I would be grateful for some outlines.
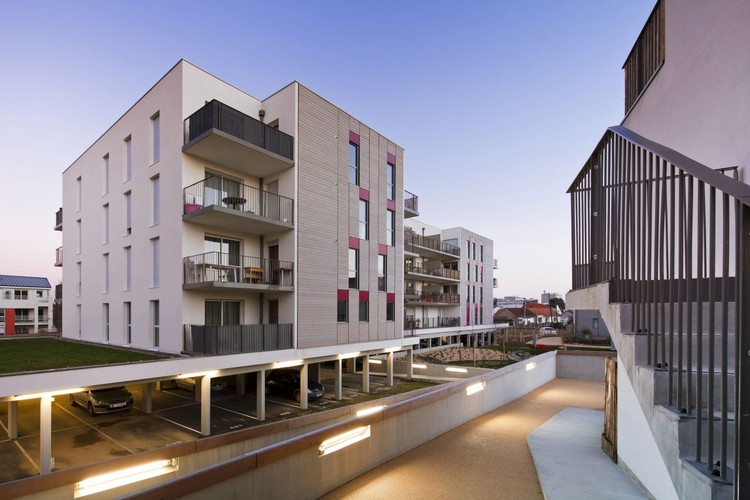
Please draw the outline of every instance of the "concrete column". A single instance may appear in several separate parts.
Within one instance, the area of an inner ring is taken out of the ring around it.
[[[18,436],[17,428],[18,426],[18,401],[8,401],[8,437],[11,439],[16,439]]]
[[[409,348],[411,349],[408,349],[405,357],[406,357],[407,365],[406,375],[408,380],[412,380],[413,378],[413,349]]]
[[[308,378],[317,382],[321,382],[320,369],[320,363],[314,363],[309,365],[308,366]]]
[[[348,373],[352,374],[356,373],[356,358],[349,358],[345,360],[346,364],[346,373]]]
[[[210,391],[211,383],[211,378],[207,376],[196,377],[196,392],[200,394],[201,412],[201,434],[209,437],[211,429],[211,412],[210,414],[211,406],[211,395]]]
[[[239,395],[244,395],[246,391],[246,376],[245,372],[240,374],[236,375],[236,393]]]
[[[340,359],[336,359],[334,364],[335,368],[334,370],[335,380],[334,382],[335,386],[335,400],[340,401],[342,398],[342,362]]]
[[[156,382],[156,389],[157,391],[161,391],[163,388],[163,381],[160,380]]]
[[[300,372],[300,385],[299,389],[300,393],[300,406],[303,410],[308,408],[308,364],[306,363],[302,365]]]
[[[50,396],[40,397],[40,470],[41,474],[45,474],[51,472],[52,468],[51,445],[51,435],[52,431],[51,426],[51,408],[54,398]]]
[[[386,366],[386,386],[393,386],[393,365],[394,353],[390,351],[387,355]]]
[[[257,417],[259,421],[264,421],[265,419],[265,370],[261,370],[256,373],[256,411]]]
[[[143,412],[148,414],[152,413],[152,383],[143,383],[142,387],[141,408]]]
[[[370,379],[369,375],[370,371],[369,366],[369,355],[362,356],[362,392],[366,393],[370,393]]]

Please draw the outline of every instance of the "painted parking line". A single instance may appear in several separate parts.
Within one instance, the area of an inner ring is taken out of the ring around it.
[[[57,406],[62,410],[81,422],[86,426],[89,427],[99,433],[103,436],[127,451],[129,453],[134,455],[135,451],[129,448],[93,425],[88,423],[70,411],[66,408],[57,403],[53,403]]]
[[[14,443],[30,463],[35,467],[37,471],[41,471],[40,467],[26,451],[20,444],[18,441],[14,441]]]

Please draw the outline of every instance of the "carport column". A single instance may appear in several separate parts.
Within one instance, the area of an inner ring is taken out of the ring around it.
[[[366,393],[370,393],[370,381],[369,372],[370,374],[369,365],[369,355],[365,355],[362,359],[362,392]]]
[[[208,437],[210,434],[210,423],[211,395],[210,391],[211,385],[211,378],[207,376],[196,378],[196,386],[200,387],[199,391],[200,395],[201,411],[201,434]]]
[[[18,436],[17,432],[18,420],[18,401],[8,401],[8,437],[11,439],[16,439]]]
[[[389,351],[387,355],[386,368],[386,386],[393,386],[393,365],[394,353]]]
[[[342,359],[336,359],[334,363],[335,387],[335,400],[340,401],[342,398]]]
[[[303,410],[308,408],[308,364],[304,363],[300,371],[300,406]]]
[[[256,373],[256,411],[257,417],[259,421],[265,421],[265,409],[266,411],[265,402],[265,370],[261,370]]]
[[[142,386],[142,402],[141,400],[142,411],[147,414],[152,413],[152,383],[143,383]]]
[[[413,350],[414,349],[410,348],[407,351],[406,355],[407,365],[406,376],[408,380],[412,380],[413,378]]]
[[[50,396],[44,396],[40,398],[40,472],[43,474],[51,472],[52,467],[51,450],[51,409],[54,398]]]

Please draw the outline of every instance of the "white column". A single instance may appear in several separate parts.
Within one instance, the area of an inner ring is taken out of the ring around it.
[[[211,413],[210,415],[211,405],[211,395],[210,391],[211,383],[211,378],[207,376],[196,377],[196,392],[200,393],[201,413],[201,434],[208,436],[210,435]]]
[[[335,399],[339,402],[342,398],[342,361],[338,358],[335,362]]]
[[[259,421],[264,421],[265,419],[265,370],[261,370],[256,373],[256,411],[257,417]]]
[[[40,398],[40,470],[41,474],[45,474],[51,472],[52,467],[51,446],[51,406],[54,398],[50,396],[45,396]]]
[[[236,375],[236,393],[239,395],[244,395],[246,391],[246,376],[245,372],[240,374]]]
[[[303,410],[308,408],[308,364],[304,363],[300,371],[300,406]]]
[[[370,371],[369,366],[369,355],[365,355],[362,359],[363,359],[362,364],[362,392],[366,393],[370,393],[370,379],[369,375]]]
[[[16,439],[18,436],[17,428],[18,426],[18,401],[8,401],[8,437],[11,439]]]
[[[394,353],[390,351],[387,355],[386,366],[386,386],[393,386],[393,365]]]
[[[413,350],[414,349],[410,348],[407,351],[406,355],[407,365],[407,371],[406,375],[408,380],[412,380],[413,378]]]
[[[152,413],[152,383],[143,383],[142,386],[142,399],[141,403],[142,411],[148,414]]]

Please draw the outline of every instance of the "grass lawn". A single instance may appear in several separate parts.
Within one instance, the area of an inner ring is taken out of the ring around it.
[[[101,346],[76,343],[58,339],[42,338],[40,339],[6,339],[0,340],[0,373],[13,373],[29,371],[75,367],[164,359],[164,357],[150,354]]]

